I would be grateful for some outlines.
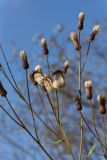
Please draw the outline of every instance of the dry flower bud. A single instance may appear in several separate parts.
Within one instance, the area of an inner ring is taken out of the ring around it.
[[[92,97],[92,81],[90,79],[89,81],[85,81],[85,82],[84,86],[86,91],[86,95],[87,99],[92,99],[93,95]]]
[[[106,96],[104,95],[99,95],[98,94],[97,99],[99,103],[100,104],[104,106],[105,106],[106,102]]]
[[[79,19],[78,24],[78,29],[81,30],[83,29],[83,25],[85,14],[84,12],[80,12],[78,19]]]
[[[48,75],[44,75],[43,84],[43,85],[46,90],[46,91],[50,92],[54,91],[53,82],[52,77],[51,79]]]
[[[70,66],[69,61],[65,61],[64,64],[64,73],[67,73],[69,66]]]
[[[44,54],[47,55],[49,54],[49,51],[48,51],[46,39],[42,38],[41,40],[41,44],[43,49]]]
[[[28,69],[29,67],[28,60],[27,59],[27,55],[25,51],[23,50],[21,51],[20,52],[20,58],[21,56],[22,64],[24,69]]]
[[[0,96],[5,97],[6,97],[7,93],[7,92],[4,88],[1,81],[0,82]]]
[[[106,113],[106,109],[105,104],[106,106],[106,96],[104,95],[99,95],[98,94],[97,99],[99,103],[99,110],[100,114],[105,114]]]
[[[55,70],[57,71],[53,72],[53,85],[55,89],[57,89],[61,88],[65,86],[65,79],[63,73],[63,71],[59,70]]]
[[[79,41],[76,33],[75,32],[71,32],[70,34],[70,38],[73,43],[76,50],[78,51],[82,48],[81,47],[79,43]]]
[[[100,25],[95,25],[91,34],[89,37],[89,40],[92,41],[94,40],[97,34],[100,30]]]
[[[35,68],[35,72],[36,71],[40,73],[42,73],[42,69],[41,65],[37,65]]]
[[[100,30],[100,25],[95,25],[93,29],[93,33],[94,32],[97,34]]]
[[[80,98],[81,97],[77,95],[75,99],[76,106],[78,111],[81,111],[82,110],[82,106]]]

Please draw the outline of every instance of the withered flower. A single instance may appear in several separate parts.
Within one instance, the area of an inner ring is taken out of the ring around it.
[[[76,107],[78,111],[81,111],[82,110],[82,106],[80,96],[78,94],[75,99]]]
[[[28,69],[29,67],[28,60],[27,59],[27,55],[25,51],[23,50],[20,51],[20,56],[22,61],[22,65],[24,69]]]
[[[67,73],[69,66],[70,66],[69,61],[65,61],[64,64],[64,73]]]
[[[106,96],[104,95],[98,95],[97,98],[99,105],[99,110],[100,114],[105,114],[106,113],[106,109],[105,104],[106,106]]]
[[[93,96],[92,95],[92,81],[90,80],[87,81],[86,80],[84,86],[86,91],[86,95],[87,99],[91,100]]]
[[[1,81],[0,82],[0,96],[5,97],[6,97],[7,93],[7,92],[4,88]]]
[[[42,69],[41,65],[38,65],[35,67],[35,71],[39,73],[42,73]]]
[[[78,19],[78,30],[82,30],[83,29],[83,25],[85,14],[84,12],[80,12]]]
[[[89,37],[89,41],[93,41],[100,30],[100,25],[95,25],[91,34]]]
[[[42,82],[43,87],[47,90],[45,91],[51,92],[55,90],[53,86],[53,82],[52,78],[45,74],[43,80],[43,84]]]
[[[47,44],[46,39],[42,38],[41,40],[41,44],[43,49],[43,53],[46,55],[50,54],[49,53],[47,46]]]
[[[70,38],[73,43],[76,50],[78,51],[82,48],[81,47],[79,43],[79,41],[76,33],[75,32],[71,32],[70,34]]]
[[[29,76],[31,80],[34,85],[37,85],[37,83],[34,78],[35,71],[31,73],[30,72]]]
[[[55,70],[57,71],[53,72],[53,85],[55,89],[57,89],[61,88],[65,86],[65,80],[63,71],[59,70]]]

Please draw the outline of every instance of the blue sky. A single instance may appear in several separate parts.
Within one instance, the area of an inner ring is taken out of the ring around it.
[[[95,19],[101,19],[106,16],[107,12],[106,7],[107,9],[107,0],[55,0],[0,0],[0,40],[6,48],[9,48],[10,42],[13,40],[15,40],[20,48],[24,48],[23,47],[28,49],[32,44],[31,40],[33,35],[37,32],[43,32],[46,38],[52,33],[52,28],[57,24],[63,24],[66,26],[67,30],[71,31],[75,26],[77,22],[76,22],[78,14],[81,10],[85,12],[87,17],[85,23],[89,25],[92,29],[92,25],[90,25],[93,21]]]
[[[77,17],[79,13],[79,12],[84,11],[86,14],[86,18],[85,23],[88,29],[91,30],[93,26],[93,21],[96,20],[103,21],[104,17],[107,17],[107,0],[0,0],[0,41],[3,45],[7,53],[7,55],[12,53],[11,52],[11,41],[15,40],[17,44],[18,48],[23,48],[26,50],[30,51],[34,46],[32,42],[32,38],[35,33],[40,32],[44,33],[44,35],[47,39],[52,33],[52,31],[56,24],[63,24],[66,28],[67,32],[71,32],[75,27],[77,23]],[[101,24],[103,27],[103,23]]]

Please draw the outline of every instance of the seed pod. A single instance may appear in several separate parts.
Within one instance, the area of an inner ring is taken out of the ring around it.
[[[106,106],[105,108],[106,102],[106,96],[104,95],[99,95],[98,94],[97,99],[99,103],[99,111],[101,114],[105,114],[106,112]]]
[[[27,55],[25,51],[23,50],[21,51],[20,52],[20,56],[22,61],[22,65],[24,69],[28,69],[29,67],[28,60],[27,59]]]
[[[78,111],[81,111],[82,110],[82,106],[80,96],[77,95],[75,99],[76,107]]]
[[[4,88],[1,81],[0,82],[0,96],[5,97],[6,97],[7,93],[7,92]]]
[[[44,39],[41,39],[41,44],[43,49],[43,53],[46,55],[50,54],[49,53],[47,46],[47,44],[46,39],[42,38]]]
[[[89,41],[93,41],[100,30],[100,25],[95,25],[95,27],[94,27],[92,32],[89,37]]]
[[[82,48],[81,47],[79,43],[79,41],[76,33],[75,32],[71,32],[70,34],[70,38],[73,43],[76,50],[78,51]]]
[[[64,73],[67,73],[69,66],[70,66],[69,61],[65,61],[64,64]]]
[[[84,12],[80,12],[78,19],[78,30],[82,30],[83,29],[83,25],[85,14]]]
[[[53,72],[53,87],[56,89],[63,88],[65,85],[65,80],[64,76],[63,71],[59,70],[55,70],[57,71]]]
[[[43,87],[47,90],[45,91],[51,92],[55,90],[53,86],[53,82],[52,78],[47,75],[44,75],[42,86],[43,84]]]
[[[91,100],[93,96],[92,93],[92,81],[91,80],[85,81],[84,87],[85,85],[86,96],[88,100]]]

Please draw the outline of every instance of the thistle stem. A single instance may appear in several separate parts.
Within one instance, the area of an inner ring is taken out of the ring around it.
[[[28,70],[26,70],[26,81],[27,91],[29,104],[32,116],[33,123],[35,132],[38,142],[40,141],[38,135],[37,131],[36,126],[34,115],[34,114],[31,102],[30,95],[29,87],[28,78]]]

